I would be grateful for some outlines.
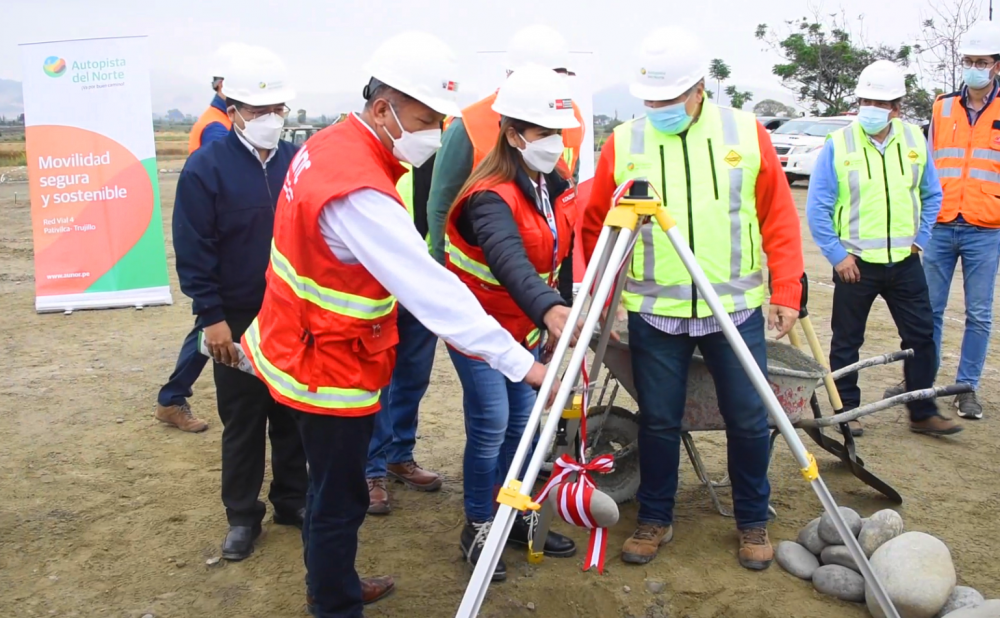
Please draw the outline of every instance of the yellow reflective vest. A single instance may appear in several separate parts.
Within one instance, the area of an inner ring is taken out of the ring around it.
[[[911,254],[911,247],[918,231],[922,206],[919,187],[927,161],[927,146],[922,132],[918,127],[893,119],[883,154],[873,144],[857,121],[827,137],[833,143],[834,165],[838,180],[839,191],[834,218],[835,229],[845,249],[865,262],[883,264],[902,261]]]
[[[761,239],[756,207],[756,180],[760,170],[761,159],[756,120],[752,114],[715,105],[706,101],[696,122],[682,136],[659,133],[644,116],[622,124],[614,130],[615,182],[620,185],[630,179],[647,179],[660,196],[727,310],[731,312],[761,307],[765,296],[761,255]],[[648,223],[640,228],[640,240],[636,245],[623,296],[624,305],[629,311],[681,318],[706,317],[712,314],[706,302],[700,298],[692,280],[665,233],[655,224]]]
[[[402,165],[409,171],[401,177],[396,186],[397,191],[402,199],[405,206],[412,219],[414,218],[413,193],[413,186],[414,174],[412,166],[408,163],[403,162]],[[424,237],[430,251],[431,243],[429,233]]]

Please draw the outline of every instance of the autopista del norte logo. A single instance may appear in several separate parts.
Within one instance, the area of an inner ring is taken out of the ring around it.
[[[59,77],[66,73],[66,64],[65,60],[57,56],[49,56],[43,62],[43,69],[46,74],[51,77]]]
[[[76,61],[71,62],[70,68],[73,73],[72,81],[77,83],[90,84],[113,82],[122,82],[125,78],[125,71],[126,61],[122,58],[107,58],[109,59]]]

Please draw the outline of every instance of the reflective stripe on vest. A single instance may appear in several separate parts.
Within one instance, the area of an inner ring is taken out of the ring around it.
[[[477,261],[463,253],[457,246],[451,243],[446,234],[446,252],[452,263],[456,267],[474,277],[484,283],[500,287],[502,285],[493,275],[488,265]],[[548,282],[551,273],[538,273],[544,282]]]
[[[271,265],[274,273],[287,284],[298,297],[331,312],[358,319],[369,320],[383,317],[391,313],[395,306],[397,300],[392,296],[382,299],[373,299],[337,291],[319,286],[314,280],[298,275],[290,263],[278,250],[272,241],[271,258]]]
[[[250,355],[258,372],[268,385],[289,399],[320,408],[331,409],[350,409],[368,407],[376,404],[380,396],[380,391],[371,392],[357,389],[345,389],[330,387],[320,387],[313,391],[273,365],[260,350],[260,333],[257,319],[256,318],[246,332],[246,341],[251,350]]]
[[[926,145],[920,130],[897,119],[893,121],[885,146],[885,155],[881,154],[856,122],[831,134],[828,139],[833,142],[834,162],[839,184],[839,192],[834,222],[843,246],[851,253],[868,262],[881,264],[901,261],[908,257],[919,226],[921,203],[918,192],[926,161]]]
[[[761,259],[761,243],[756,208],[756,182],[761,160],[756,119],[750,114],[705,103],[700,117],[683,138],[657,132],[643,116],[615,128],[615,182],[619,185],[630,179],[643,178],[649,180],[677,222],[677,229],[688,242],[726,309],[731,312],[762,306],[765,295]],[[628,311],[683,318],[711,316],[709,306],[698,295],[690,276],[665,234],[654,224],[645,224],[640,229],[640,240],[635,249],[623,300]]]

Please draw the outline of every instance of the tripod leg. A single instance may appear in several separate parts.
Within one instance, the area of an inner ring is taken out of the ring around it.
[[[656,218],[690,274],[702,298],[706,301],[729,343],[765,405],[773,421],[786,441],[802,472],[832,519],[838,532],[845,541],[850,554],[860,569],[878,604],[888,618],[900,618],[898,613],[888,596],[881,582],[873,572],[869,562],[856,539],[847,526],[832,496],[820,475],[814,456],[807,451],[762,372],[706,275],[665,209],[660,206]],[[811,325],[807,320],[803,325],[808,338]]]

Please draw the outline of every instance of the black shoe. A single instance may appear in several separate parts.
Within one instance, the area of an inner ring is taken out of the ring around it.
[[[278,525],[293,526],[302,531],[305,513],[305,508],[303,507],[293,513],[283,512],[275,510],[273,517],[273,522]]]
[[[492,521],[482,522],[467,522],[462,531],[460,545],[463,555],[474,568],[478,561],[487,537],[491,529]],[[492,577],[493,582],[505,581],[507,575],[505,563],[501,557],[498,562]]]
[[[572,557],[576,552],[575,542],[567,537],[550,530],[545,541],[543,552],[545,556],[560,558]],[[516,517],[507,542],[524,547],[528,547],[529,530],[533,525],[533,516],[520,516]]]
[[[259,525],[257,526],[231,526],[222,546],[222,557],[227,560],[232,561],[239,561],[247,558],[254,552],[254,541],[261,535],[261,529]]]

